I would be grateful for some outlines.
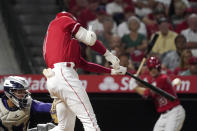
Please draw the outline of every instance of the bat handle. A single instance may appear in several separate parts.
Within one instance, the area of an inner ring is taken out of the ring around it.
[[[136,76],[139,76],[142,68],[146,60],[146,58],[145,56],[142,60],[142,61],[136,73]]]

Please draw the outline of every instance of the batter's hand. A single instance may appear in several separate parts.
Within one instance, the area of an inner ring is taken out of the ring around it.
[[[43,74],[47,79],[55,75],[55,74],[54,70],[53,72],[51,68],[48,68],[43,70]]]
[[[109,63],[110,61],[112,65],[112,69],[113,68],[117,70],[120,68],[120,64],[119,66],[120,60],[118,58],[109,51],[107,50],[105,54],[104,53],[105,58]]]
[[[119,69],[111,69],[111,75],[125,75],[127,71],[127,68],[122,66],[120,66]]]

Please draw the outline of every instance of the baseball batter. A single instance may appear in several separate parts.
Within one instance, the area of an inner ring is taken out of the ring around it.
[[[130,82],[130,86],[134,88],[137,93],[145,97],[152,96],[153,101],[154,101],[157,112],[161,114],[155,125],[153,130],[156,131],[180,131],[182,127],[185,117],[185,112],[184,108],[180,105],[180,102],[177,97],[176,93],[173,88],[170,81],[167,76],[166,74],[161,74],[160,72],[161,68],[161,64],[158,58],[156,57],[152,57],[148,58],[146,63],[149,70],[150,75],[152,76],[150,80],[149,79],[149,83],[151,83],[157,87],[169,93],[177,98],[175,101],[171,101],[160,95],[155,93],[149,89],[147,88],[142,88],[140,84],[137,84],[133,78],[131,78]]]
[[[58,126],[51,130],[54,131],[74,131],[74,128],[76,116],[79,118],[83,125],[85,131],[99,131],[100,129],[97,123],[97,121],[90,102],[87,94],[85,90],[82,86],[81,82],[76,71],[77,68],[81,68],[88,71],[100,73],[110,73],[113,75],[126,73],[126,68],[119,65],[119,59],[106,49],[97,39],[95,33],[82,27],[77,21],[70,13],[66,12],[61,12],[57,14],[55,19],[50,22],[45,38],[43,46],[43,53],[46,64],[49,68],[43,70],[43,74],[47,77],[47,88],[52,98],[57,99],[58,103],[56,106],[58,122]],[[80,46],[79,42],[82,42],[88,46],[90,46],[92,49],[105,56],[106,60],[112,63],[112,69],[106,68],[102,66],[92,63],[86,61],[81,57],[80,50]]]

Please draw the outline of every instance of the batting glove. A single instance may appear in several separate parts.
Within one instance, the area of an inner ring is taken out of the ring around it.
[[[111,69],[111,75],[125,75],[127,71],[127,68],[122,66],[120,66],[119,69]]]
[[[109,51],[107,50],[104,55],[106,60],[109,62],[111,62],[112,66],[112,68],[117,69],[121,68],[120,67],[119,62],[120,64],[120,60],[114,55]]]

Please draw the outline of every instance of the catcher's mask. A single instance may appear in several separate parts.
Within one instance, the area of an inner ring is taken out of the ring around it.
[[[17,76],[9,76],[5,81],[3,87],[4,85],[4,92],[7,97],[15,104],[18,108],[23,109],[29,106],[31,101],[31,98],[29,90],[28,92],[29,87],[29,83],[28,82],[25,78]]]

